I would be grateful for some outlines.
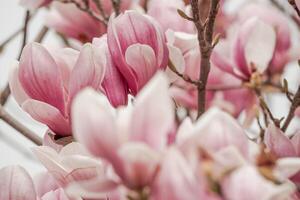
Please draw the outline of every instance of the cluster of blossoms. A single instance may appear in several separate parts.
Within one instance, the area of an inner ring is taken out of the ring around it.
[[[76,44],[64,48],[54,49],[36,42],[28,43],[23,49],[20,60],[13,63],[9,83],[11,93],[22,109],[34,119],[48,126],[49,130],[45,134],[42,146],[33,147],[33,153],[48,171],[33,178],[20,166],[11,166],[0,169],[0,199],[7,200],[126,200],[252,200],[256,199],[271,200],[300,199],[300,129],[287,134],[286,130],[291,118],[300,114],[300,92],[292,94],[287,85],[281,86],[281,77],[288,64],[300,58],[300,43],[299,20],[294,9],[287,4],[286,12],[268,1],[246,1],[235,6],[235,10],[230,12],[227,8],[235,3],[230,0],[218,1],[219,12],[216,17],[213,49],[210,56],[211,66],[207,79],[206,112],[198,118],[194,115],[199,107],[199,78],[206,53],[200,50],[199,28],[192,17],[194,7],[189,1],[177,0],[146,0],[142,1],[126,0],[73,0],[21,0],[21,4],[32,11],[48,7],[46,25],[55,30],[68,39],[76,40]],[[292,102],[291,114],[285,124],[273,116],[264,99],[264,94],[284,93]],[[265,117],[265,127],[260,124],[261,132],[254,137],[249,126],[261,118],[260,113]],[[203,13],[212,1],[196,1]],[[72,139],[65,144],[57,141],[67,137]],[[300,0],[293,3],[296,10]],[[203,16],[199,16],[206,27]]]

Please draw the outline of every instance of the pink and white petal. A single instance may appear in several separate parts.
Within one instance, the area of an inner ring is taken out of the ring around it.
[[[53,176],[50,173],[46,172],[42,172],[44,173],[37,174],[34,178],[35,189],[37,194],[37,197],[41,197],[48,192],[52,190],[56,190],[59,187],[56,181]]]
[[[29,174],[22,167],[16,166],[9,166],[1,169],[0,170],[0,199],[7,200],[35,200],[36,198],[36,194],[33,182]]]
[[[278,128],[275,125],[271,124],[267,129],[265,134],[264,141],[266,145],[270,150],[273,153],[277,156],[280,157],[295,157],[297,156],[296,151],[292,143],[287,136],[285,136],[283,132]]]
[[[204,192],[205,188],[201,182],[201,178],[197,177],[181,153],[175,148],[168,149],[168,151],[160,167],[160,170],[155,180],[153,189],[152,193],[155,200],[164,200],[168,199],[177,200],[190,199],[188,200],[209,199],[204,197]]]
[[[96,47],[106,55],[106,64],[105,75],[102,84],[102,86],[104,90],[106,95],[111,103],[114,107],[117,107],[121,105],[126,105],[128,101],[128,94],[129,92],[127,84],[123,77],[117,68],[113,61],[107,45],[107,39],[106,35],[98,39],[99,38],[94,38],[93,43]]]
[[[252,62],[255,66],[258,72],[263,73],[267,68],[273,56],[276,45],[276,34],[274,29],[272,26],[265,23],[264,22],[257,19],[253,19],[253,27],[252,27],[254,31],[248,36],[245,46],[245,58],[249,67],[250,66]]]
[[[294,188],[291,184],[287,184],[277,185],[270,181],[264,178],[257,170],[257,169],[251,166],[245,166],[241,168],[236,170],[222,182],[222,192],[226,199],[235,200],[239,200],[244,199],[242,200],[265,199],[287,199],[294,192]]]
[[[39,101],[31,99],[26,100],[21,106],[31,117],[40,122],[47,125],[50,129],[58,135],[63,136],[68,136],[72,134],[69,122],[69,120],[64,117],[58,109],[54,107],[49,104]]]
[[[19,80],[18,73],[19,75],[19,62],[16,61],[12,64],[11,69],[11,70],[9,78],[9,84],[11,92],[13,96],[19,105],[20,105],[25,101],[30,98],[26,93],[23,88]]]
[[[184,73],[185,69],[185,61],[182,53],[179,48],[178,48],[174,46],[168,45],[169,53],[169,58],[172,63],[177,71],[177,72],[182,73]]]
[[[125,55],[126,62],[132,69],[135,73],[137,80],[138,84],[138,88],[132,92],[135,94],[147,83],[158,69],[157,68],[156,58],[154,50],[149,46],[148,45],[138,44],[133,44],[127,48]]]
[[[213,153],[218,151],[229,146],[235,146],[245,158],[248,158],[248,140],[245,132],[239,123],[231,116],[227,113],[216,108],[211,108],[196,122],[192,137],[188,138],[186,142],[189,143],[192,148],[199,147],[199,146],[209,152]]]
[[[35,155],[38,159],[44,166],[48,171],[48,172],[52,174],[55,179],[61,184],[62,183],[64,183],[64,176],[65,178],[70,170],[69,168],[62,165],[61,163],[61,159],[57,152],[51,148],[46,146],[40,146],[38,147],[34,147],[32,150]]]
[[[79,51],[69,48],[63,48],[63,49],[56,50],[58,49],[52,50],[51,48],[50,52],[53,56],[57,64],[61,70],[64,84],[65,91],[68,93],[69,88],[69,84],[71,73],[75,65],[79,55]]]
[[[292,138],[291,141],[293,145],[295,150],[298,157],[300,156],[300,131],[297,131]]]
[[[61,71],[57,65],[55,61],[48,51],[41,45],[37,43],[31,43],[26,45],[22,53],[19,66],[19,79],[26,93],[32,98],[36,100],[45,102],[55,107],[63,113],[64,113],[65,106],[62,75]]]
[[[167,143],[167,139],[168,133],[172,130],[174,119],[174,107],[173,102],[171,98],[168,94],[168,87],[169,85],[166,76],[162,73],[158,73],[144,88],[138,95],[133,109],[132,114],[130,125],[131,135],[131,140],[143,142],[147,144],[151,147],[155,149],[160,150],[164,149]]]
[[[95,90],[99,90],[105,74],[106,66],[105,67],[106,61],[105,54],[102,54],[101,50],[90,44],[85,44],[82,48],[79,56],[70,78],[69,94],[70,100],[75,96],[78,92],[86,87],[91,87],[95,89]]]
[[[288,157],[290,158],[282,158],[277,160],[276,166],[275,170],[278,172],[280,177],[284,180],[288,178],[290,178],[300,172],[300,158],[294,158]]]
[[[130,188],[134,189],[136,188],[140,188],[144,186],[150,185],[154,179],[157,172],[160,159],[160,157],[158,153],[145,144],[141,143],[127,143],[120,148],[118,153],[123,163],[123,171],[124,175],[123,180],[125,185]],[[118,173],[118,171],[115,172]]]
[[[106,159],[113,161],[115,158],[116,151],[120,144],[119,136],[116,130],[115,114],[113,108],[108,101],[105,96],[101,95],[90,89],[86,89],[79,94],[74,100],[72,107],[72,122],[74,134],[75,138],[89,150],[89,152],[96,156],[104,157]]]
[[[60,188],[54,191],[50,191],[41,197],[41,200],[70,200],[68,196],[67,198],[67,196],[62,188]]]
[[[100,177],[90,180],[76,182],[69,184],[67,188],[66,189],[66,193],[71,197],[72,197],[76,198],[81,197],[85,199],[110,199],[115,200],[112,197],[117,190],[119,185],[119,183],[113,180],[106,177]]]
[[[175,46],[176,47],[180,49],[183,54],[190,50],[191,50],[198,47],[198,43],[197,36],[196,34],[191,34],[184,32],[174,32],[174,31],[170,29],[166,31],[166,37],[169,45]]]
[[[90,155],[81,143],[77,142],[73,142],[65,146],[60,150],[59,155],[62,156],[80,155],[83,156],[90,156]]]

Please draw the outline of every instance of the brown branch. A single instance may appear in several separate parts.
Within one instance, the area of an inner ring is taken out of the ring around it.
[[[121,0],[111,0],[115,13],[116,17],[117,16],[120,14],[120,10]]]
[[[93,1],[100,13],[103,18],[106,22],[107,24],[109,20],[109,16],[107,16],[104,10],[101,0],[93,0]]]
[[[19,54],[18,59],[19,60],[21,56],[22,51],[25,45],[26,45],[27,39],[28,25],[31,17],[29,9],[28,11],[27,9],[25,18],[24,23],[24,25],[22,29],[23,31],[23,38],[22,43]],[[0,92],[0,104],[3,105],[7,102],[8,98],[9,97],[11,92],[10,91],[9,84],[7,84],[3,91]]]
[[[293,7],[299,17],[300,17],[300,11],[296,4],[295,0],[288,0],[289,4]]]
[[[43,41],[49,30],[49,28],[45,26],[44,25],[38,34],[34,41],[38,43],[41,43]]]
[[[294,117],[296,109],[300,106],[300,86],[299,86],[297,91],[293,99],[288,115],[285,121],[283,126],[282,126],[281,130],[284,132],[286,131],[289,125]]]
[[[198,37],[199,47],[201,54],[201,59],[199,81],[197,88],[198,88],[198,119],[205,111],[206,88],[211,62],[210,64],[210,59],[213,48],[215,44],[213,44],[214,27],[217,13],[218,13],[219,4],[220,0],[210,0],[210,7],[208,16],[203,25],[200,16],[201,16],[201,12],[199,8],[199,0],[191,0],[191,4],[193,16],[193,20],[197,31]]]
[[[22,32],[24,28],[23,27],[21,28],[16,31],[5,40],[4,41],[0,46],[0,52],[2,52],[6,46],[8,44],[14,39],[21,33],[22,33]]]
[[[42,139],[30,130],[15,119],[7,112],[4,110],[3,106],[0,105],[0,119],[1,119],[12,127],[20,133],[25,137],[37,145],[42,145]]]

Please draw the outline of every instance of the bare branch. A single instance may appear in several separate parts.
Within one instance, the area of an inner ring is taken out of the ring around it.
[[[283,126],[282,126],[281,130],[284,132],[286,131],[289,125],[294,117],[296,109],[300,106],[300,86],[299,86],[297,91],[293,99],[288,115],[285,121]]]
[[[3,106],[0,105],[0,119],[1,119],[12,127],[20,133],[25,137],[37,145],[42,145],[42,139],[30,130],[15,119],[7,112],[4,110]]]

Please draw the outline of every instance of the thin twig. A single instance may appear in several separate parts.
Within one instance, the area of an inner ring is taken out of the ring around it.
[[[21,33],[22,33],[23,29],[23,27],[21,28],[16,31],[11,35],[3,42],[2,43],[0,46],[0,52],[2,52],[8,43],[9,43],[14,39]]]
[[[121,0],[111,0],[115,13],[116,17],[117,16],[120,14],[120,8]]]
[[[208,16],[203,25],[201,18],[201,12],[199,8],[199,0],[191,0],[191,4],[193,16],[193,21],[197,30],[198,39],[200,52],[201,52],[201,59],[199,81],[197,88],[198,88],[198,119],[205,111],[206,88],[211,62],[210,64],[210,59],[213,48],[215,45],[213,43],[214,27],[217,13],[218,13],[219,4],[220,0],[210,0],[210,7]]]
[[[281,130],[284,132],[286,131],[293,118],[295,114],[296,109],[300,106],[300,86],[299,86],[297,91],[293,99],[288,115],[285,121],[283,126],[282,126]]]
[[[27,9],[25,18],[24,23],[24,25],[22,29],[23,31],[23,38],[22,43],[19,54],[18,59],[19,60],[21,56],[22,51],[27,42],[27,38],[28,26],[31,16],[30,15],[30,11],[28,10]],[[2,92],[0,92],[0,104],[3,105],[7,102],[8,98],[10,95],[10,89],[9,84],[7,84]]]
[[[38,43],[41,43],[43,41],[49,30],[49,28],[45,26],[44,25],[38,34],[34,41]]]
[[[104,10],[101,0],[93,0],[93,1],[95,4],[101,15],[106,22],[107,24],[109,20],[109,16],[107,16]]]
[[[25,137],[37,145],[42,145],[42,139],[30,130],[15,119],[7,112],[4,110],[3,106],[0,105],[0,119],[1,119],[12,127],[20,133]]]

